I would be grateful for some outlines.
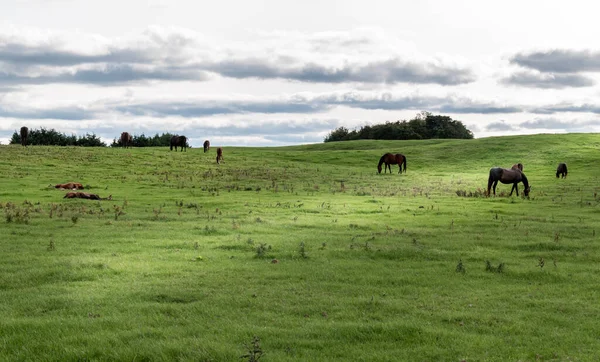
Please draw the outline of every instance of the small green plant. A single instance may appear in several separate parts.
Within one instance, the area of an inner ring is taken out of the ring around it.
[[[458,273],[465,274],[466,270],[464,265],[462,261],[462,259],[460,259],[459,262],[456,267],[456,272]]]
[[[305,259],[308,258],[308,255],[306,251],[305,243],[303,242],[301,242],[299,246],[299,253],[301,257]]]
[[[264,258],[271,249],[271,246],[265,243],[260,243],[256,248],[256,257],[259,258]]]
[[[56,249],[55,244],[55,243],[52,239],[49,243],[48,247],[47,248],[48,251],[54,251]]]
[[[540,257],[538,261],[538,265],[542,270],[545,264],[545,261],[543,257]]]
[[[239,357],[242,359],[246,359],[249,362],[255,362],[259,360],[263,355],[264,353],[260,345],[260,341],[259,337],[255,336],[254,335],[252,342],[249,344],[245,345],[246,350],[247,348],[247,353]]]
[[[72,215],[71,218],[72,223],[75,224],[76,224],[79,218],[79,215]]]

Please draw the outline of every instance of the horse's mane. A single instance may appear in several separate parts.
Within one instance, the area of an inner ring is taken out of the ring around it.
[[[528,188],[529,187],[528,180],[524,173],[521,172],[522,181],[525,188]]]

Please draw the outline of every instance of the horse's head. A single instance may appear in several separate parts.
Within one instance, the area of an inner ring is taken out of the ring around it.
[[[380,174],[382,169],[381,164],[377,166],[378,173]]]
[[[531,186],[532,185],[527,185],[529,186],[525,188],[523,192],[526,197],[528,197],[530,192]]]

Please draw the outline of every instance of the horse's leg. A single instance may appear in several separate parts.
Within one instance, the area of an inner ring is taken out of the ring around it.
[[[493,193],[495,197],[496,195],[496,187],[498,183],[498,180],[496,180],[495,182],[494,180],[493,187]]]

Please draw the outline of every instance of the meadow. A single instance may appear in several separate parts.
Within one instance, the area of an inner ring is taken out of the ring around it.
[[[356,141],[269,148],[224,147],[224,162],[215,164],[215,146],[208,154],[197,148],[171,153],[168,148],[105,148],[0,146],[0,360],[13,361],[468,361],[596,361],[600,347],[599,305],[600,169],[600,134],[570,134],[503,137],[468,140]],[[489,168],[522,162],[531,186],[529,198],[508,196],[511,186],[499,184],[496,197],[485,197]],[[84,183],[87,192],[113,197],[110,201],[67,199],[52,185],[72,181]],[[376,174],[377,159],[385,152],[402,153],[407,156],[407,173]],[[557,163],[566,162],[570,170],[567,179],[555,178]]]

